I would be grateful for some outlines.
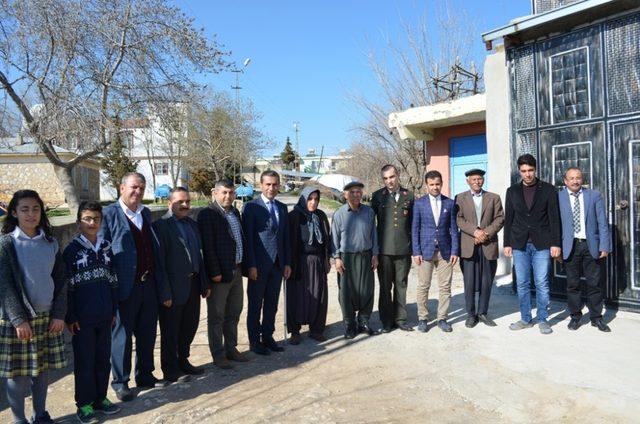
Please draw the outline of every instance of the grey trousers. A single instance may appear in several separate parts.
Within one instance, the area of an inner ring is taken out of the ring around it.
[[[34,413],[33,418],[40,418],[46,411],[46,402],[48,383],[48,374],[45,370],[38,377],[22,376],[5,379],[7,399],[14,419],[14,423],[29,423],[25,415],[25,399],[31,391]]]
[[[239,317],[243,308],[243,297],[244,295],[241,268],[237,267],[234,273],[233,280],[229,283],[214,283],[212,289],[211,295],[207,300],[207,305],[208,341],[211,354],[214,359],[223,357],[225,353],[232,352],[237,345]]]

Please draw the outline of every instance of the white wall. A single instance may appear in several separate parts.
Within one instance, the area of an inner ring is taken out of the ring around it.
[[[492,191],[500,195],[504,204],[504,197],[507,189],[510,185],[511,165],[510,144],[510,111],[508,70],[503,46],[498,46],[495,52],[486,57],[484,71],[486,98],[486,122],[487,152]],[[498,268],[497,275],[503,275],[511,272],[511,260],[501,257],[498,262]],[[500,249],[502,250],[502,232],[499,233]]]

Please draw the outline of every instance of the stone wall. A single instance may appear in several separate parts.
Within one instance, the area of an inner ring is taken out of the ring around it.
[[[8,201],[14,192],[21,189],[30,189],[35,190],[39,193],[46,205],[51,206],[57,206],[65,203],[64,193],[51,163],[1,163],[0,168],[0,201]],[[77,188],[81,200],[99,200],[99,170],[78,165],[73,173],[74,184]]]

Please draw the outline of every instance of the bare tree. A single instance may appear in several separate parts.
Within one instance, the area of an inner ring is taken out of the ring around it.
[[[178,100],[194,90],[193,75],[202,72],[216,72],[225,66],[224,55],[216,42],[205,38],[202,32],[194,27],[193,20],[168,0],[0,0],[0,94],[11,100],[15,113],[21,117],[28,136],[33,139],[54,167],[71,208],[77,207],[78,197],[71,176],[72,167],[101,152],[110,144],[114,116],[135,117],[148,103]],[[74,149],[78,155],[73,160],[64,160],[57,154],[54,145]]]
[[[426,160],[422,140],[401,140],[396,130],[390,131],[388,127],[388,114],[392,111],[402,110],[409,107],[428,105],[439,101],[442,97],[434,81],[456,64],[471,64],[471,50],[474,34],[467,19],[461,11],[452,12],[451,7],[447,4],[433,11],[437,17],[437,27],[428,26],[425,18],[416,26],[403,25],[404,38],[401,43],[388,39],[384,51],[371,50],[368,54],[369,65],[380,89],[381,100],[375,101],[361,95],[353,95],[352,99],[363,114],[363,120],[354,127],[356,136],[351,144],[350,153],[357,159],[349,163],[350,174],[360,178],[370,187],[379,185],[379,169],[383,164],[392,163],[398,167],[404,185],[418,191],[423,185],[423,176]],[[439,44],[434,47],[431,42],[436,32]]]

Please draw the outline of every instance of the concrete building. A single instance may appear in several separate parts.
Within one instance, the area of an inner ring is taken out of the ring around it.
[[[154,199],[154,190],[161,185],[167,185],[171,187],[180,186],[187,186],[188,180],[188,172],[181,162],[181,158],[176,147],[171,145],[167,139],[170,134],[171,129],[163,128],[159,118],[151,114],[146,118],[122,120],[123,138],[127,147],[130,157],[138,162],[137,171],[145,176],[147,182],[144,199]],[[118,197],[116,191],[107,181],[105,173],[101,173],[100,195],[103,200],[112,200]]]
[[[31,189],[38,192],[47,206],[56,207],[66,203],[64,192],[55,172],[54,167],[40,149],[36,143],[29,139],[16,138],[3,138],[0,149],[0,201],[8,201],[14,192],[21,189]],[[100,200],[100,165],[97,159],[89,159],[76,166],[72,172],[74,184],[81,200]],[[67,161],[77,157],[76,153],[55,145],[55,150],[62,160]]]
[[[608,304],[625,308],[640,309],[640,5],[637,0],[533,0],[531,15],[515,19],[504,26],[484,34],[483,38],[488,48],[504,48],[506,52],[504,62],[508,70],[507,96],[502,104],[509,106],[509,137],[502,147],[509,157],[503,162],[511,175],[511,182],[518,180],[514,161],[520,154],[530,153],[537,157],[540,177],[561,188],[563,171],[570,166],[580,166],[585,178],[585,184],[601,192],[605,198],[609,222],[614,239],[614,252],[608,258],[606,279],[603,283]],[[562,296],[566,291],[566,282],[562,265],[554,263],[551,293]],[[486,82],[492,81],[486,69]]]

